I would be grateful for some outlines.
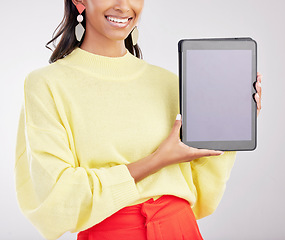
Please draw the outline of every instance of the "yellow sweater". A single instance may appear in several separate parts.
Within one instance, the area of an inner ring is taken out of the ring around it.
[[[190,162],[168,166],[136,183],[125,165],[147,156],[156,150],[161,143],[170,133],[179,110],[179,84],[177,75],[157,66],[152,65],[128,53],[121,57],[107,57],[93,54],[77,47],[69,55],[47,66],[35,70],[28,74],[24,82],[24,99],[19,119],[15,156],[15,178],[18,203],[23,213],[46,239],[57,239],[67,231],[76,232],[84,230],[100,222],[123,207],[139,203],[152,197],[156,198],[164,194],[174,195],[189,200],[197,219],[207,216],[217,208],[225,189],[226,183],[235,160],[236,152],[226,152],[222,156],[201,158]]]

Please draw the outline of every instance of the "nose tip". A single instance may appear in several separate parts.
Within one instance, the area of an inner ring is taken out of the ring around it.
[[[114,9],[122,12],[129,12],[130,10],[130,8],[127,2],[128,1],[117,1],[116,6],[115,4]]]

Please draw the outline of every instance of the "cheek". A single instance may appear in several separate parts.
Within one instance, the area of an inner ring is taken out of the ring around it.
[[[89,1],[88,2],[88,3],[86,7],[86,11],[90,17],[94,18],[98,18],[102,16],[104,11],[104,6],[107,4],[104,4],[104,2],[105,0],[104,1],[100,0],[91,0]]]
[[[88,4],[88,9],[86,5],[86,21],[88,21],[93,27],[100,26],[102,24],[102,20],[104,16],[102,8],[100,5],[101,4],[96,3],[96,1],[90,1]]]
[[[131,0],[130,2],[132,6],[132,8],[135,12],[137,16],[140,16],[144,6],[144,1],[142,0]]]
[[[103,8],[101,7],[104,6],[104,0],[87,0],[86,3],[89,9],[91,10]]]

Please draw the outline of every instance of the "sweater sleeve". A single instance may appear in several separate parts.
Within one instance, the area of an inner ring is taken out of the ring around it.
[[[77,232],[88,228],[103,220],[115,212],[140,198],[135,182],[125,165],[117,165],[107,168],[94,169],[81,167],[76,155],[71,151],[68,136],[59,114],[49,85],[45,79],[34,74],[29,74],[25,80],[24,87],[24,103],[20,117],[16,149],[15,177],[17,197],[20,208],[23,213],[46,239],[57,239],[66,231]]]
[[[196,201],[193,207],[193,211],[196,217],[196,219],[200,219],[209,215],[213,213],[216,209],[224,193],[228,179],[229,179],[231,170],[234,164],[236,157],[236,151],[226,151],[222,156],[205,157],[194,160],[190,162],[191,166],[193,180],[196,190]]]

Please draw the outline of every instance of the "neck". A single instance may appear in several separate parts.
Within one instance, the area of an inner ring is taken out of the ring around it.
[[[87,34],[91,32],[86,31],[85,36],[83,42],[80,47],[82,49],[91,53],[104,56],[111,57],[120,57],[125,55],[127,51],[125,45],[124,40],[113,40],[105,38],[103,39],[97,35],[95,36],[90,35],[92,34]]]

